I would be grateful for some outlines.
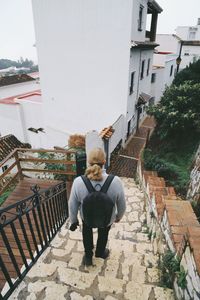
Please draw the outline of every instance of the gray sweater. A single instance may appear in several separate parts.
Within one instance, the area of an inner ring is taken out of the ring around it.
[[[88,195],[88,191],[81,177],[77,177],[74,181],[72,187],[70,196],[69,201],[69,216],[71,224],[75,223],[78,221],[77,216],[79,208],[80,210],[80,214],[82,219],[83,219],[82,208],[82,203],[84,198]],[[126,208],[124,191],[122,183],[119,177],[115,176],[111,184],[108,189],[107,194],[113,200],[115,204],[109,225],[111,225],[116,219],[119,220],[121,219],[124,213]],[[101,181],[95,181],[91,180],[91,182],[94,188],[98,184],[103,185],[105,181],[108,176],[108,173],[107,175],[104,169],[103,170],[103,180]]]

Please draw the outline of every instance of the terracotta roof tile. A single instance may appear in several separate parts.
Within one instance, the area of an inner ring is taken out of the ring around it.
[[[114,131],[115,130],[111,127],[113,126],[109,126],[109,127],[103,129],[100,133],[101,138],[104,139],[108,139],[113,135]]]
[[[0,138],[0,161],[2,161],[7,156],[16,148],[30,148],[32,147],[28,144],[23,143],[18,140],[15,136],[10,134]]]

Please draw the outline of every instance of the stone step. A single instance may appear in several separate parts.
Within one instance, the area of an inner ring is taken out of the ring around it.
[[[160,272],[158,268],[158,256],[153,254],[153,248],[151,243],[148,238],[148,234],[144,232],[144,226],[146,218],[144,195],[132,178],[122,178],[123,183],[125,190],[127,209],[125,215],[119,223],[114,223],[109,233],[108,247],[110,250],[110,256],[105,260],[99,258],[93,257],[93,262],[94,266],[86,267],[82,265],[82,260],[84,252],[81,229],[82,225],[74,232],[68,231],[68,222],[64,225],[51,244],[28,273],[25,280],[20,285],[13,295],[13,299],[21,299],[34,300],[38,298],[52,300],[56,299],[83,300],[143,300],[174,300],[173,291],[159,287],[160,276]],[[97,230],[94,230],[94,245],[96,242],[97,234]]]

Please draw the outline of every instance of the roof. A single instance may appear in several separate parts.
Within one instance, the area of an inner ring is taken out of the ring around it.
[[[148,11],[149,13],[153,10],[158,12],[156,13],[161,13],[163,10],[159,4],[154,0],[149,0],[148,3]]]
[[[146,41],[143,42],[139,41],[132,41],[131,46],[131,48],[136,48],[149,49],[153,49],[158,46],[160,45],[154,42]]]
[[[30,81],[34,80],[34,79],[26,74],[16,74],[18,75],[14,75],[8,76],[0,77],[0,86],[5,86],[9,85],[23,82]]]
[[[114,131],[115,130],[111,127],[113,126],[109,126],[109,127],[103,129],[100,133],[100,137],[103,139],[108,139],[113,135]]]
[[[139,95],[138,103],[139,101],[140,104],[144,104],[148,102],[152,97],[152,96],[143,92]]]
[[[199,46],[200,46],[200,40],[183,40],[182,43],[182,45]]]
[[[166,67],[159,65],[153,65],[153,70],[160,69],[164,69]]]
[[[153,54],[163,54],[161,55],[173,54],[173,52],[165,51],[159,51]]]
[[[31,72],[33,73],[28,73],[28,75],[34,79],[40,78],[39,77],[39,72]]]
[[[9,97],[5,98],[0,100],[0,104],[5,104],[18,105],[20,101],[21,100],[25,100],[33,102],[42,102],[41,91],[42,90],[36,90],[29,93],[26,93]]]
[[[0,161],[1,161],[7,157],[15,148],[31,148],[30,144],[26,143],[23,143],[18,140],[14,135],[10,134],[3,137],[0,137]]]

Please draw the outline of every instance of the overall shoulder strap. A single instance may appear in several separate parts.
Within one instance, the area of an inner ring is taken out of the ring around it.
[[[111,183],[115,176],[111,174],[107,177],[107,178],[103,185],[101,189],[101,192],[106,193]]]
[[[95,192],[95,190],[90,181],[85,175],[82,175],[81,177],[89,193]]]

